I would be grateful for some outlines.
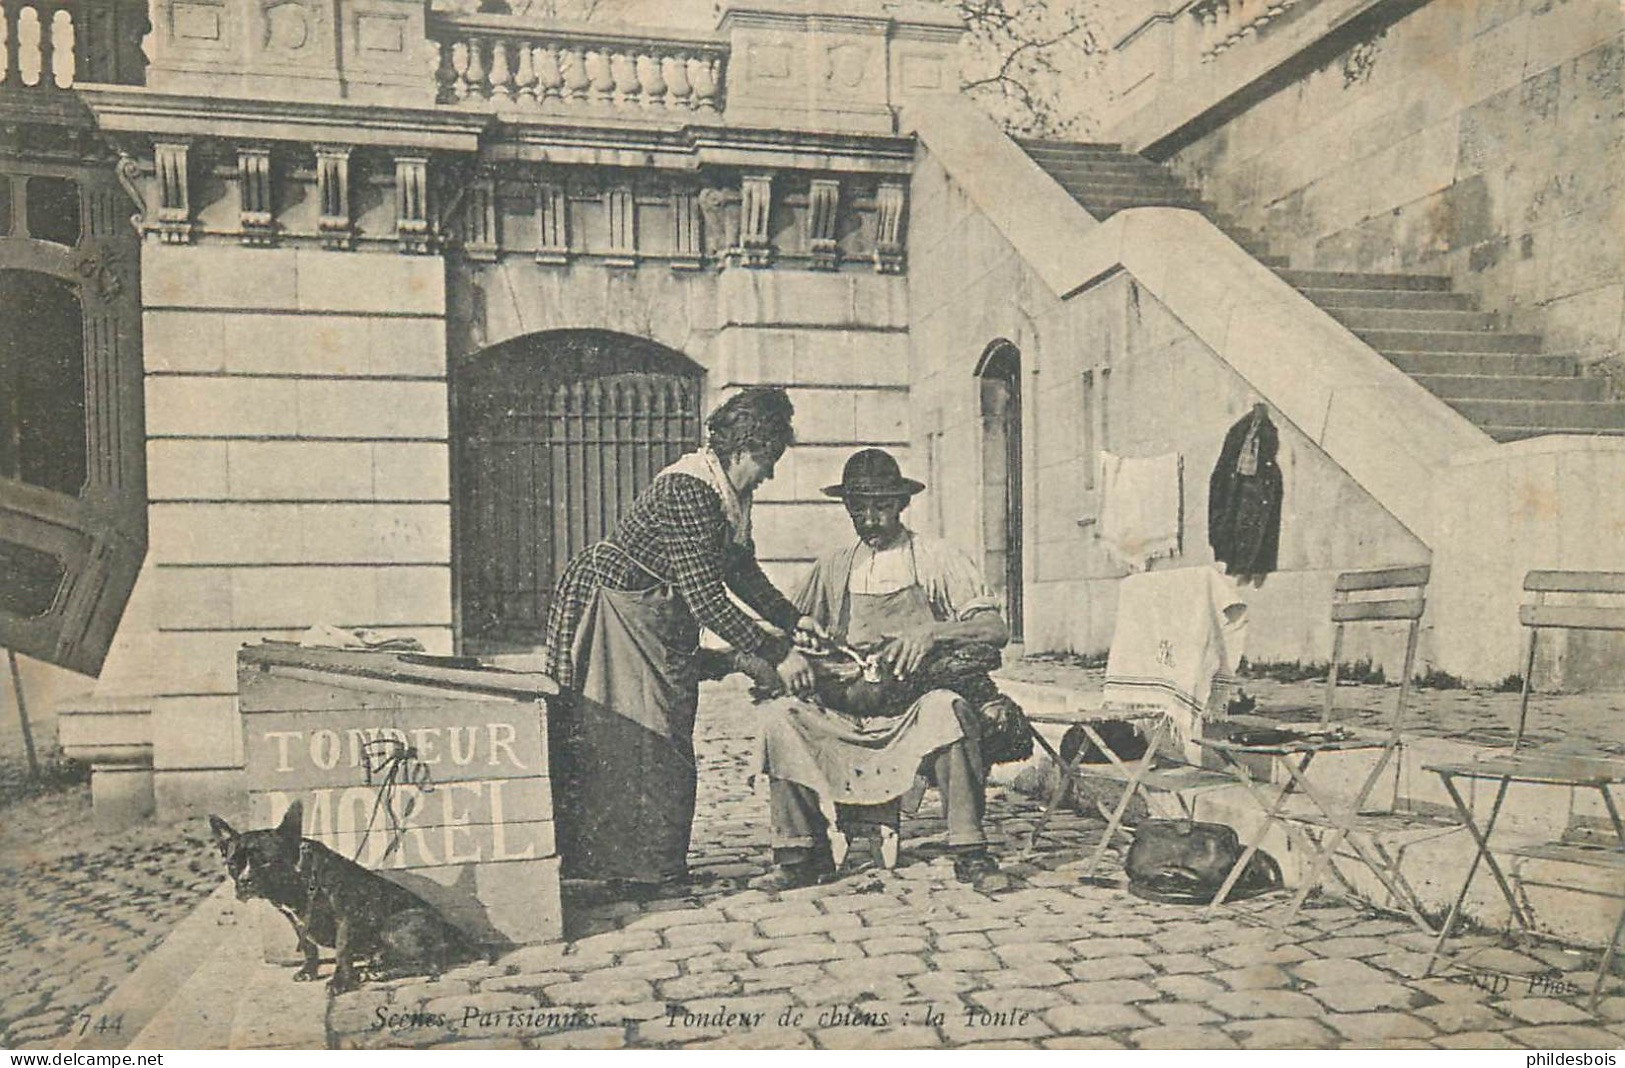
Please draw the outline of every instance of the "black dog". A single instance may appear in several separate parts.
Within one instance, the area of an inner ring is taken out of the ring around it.
[[[327,987],[334,994],[354,989],[366,978],[384,979],[423,974],[437,976],[449,965],[468,962],[485,956],[473,942],[415,894],[345,858],[317,841],[302,837],[302,804],[295,800],[276,829],[239,833],[215,815],[208,819],[239,899],[265,898],[293,924],[305,962],[293,977],[297,982],[316,979],[320,945],[335,949],[335,969]]]

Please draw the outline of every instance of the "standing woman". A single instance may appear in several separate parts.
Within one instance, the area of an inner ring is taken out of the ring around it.
[[[737,393],[707,418],[707,444],[662,470],[618,522],[613,534],[573,557],[557,583],[548,618],[548,668],[563,690],[552,723],[551,743],[560,850],[566,878],[655,884],[687,878],[686,858],[695,803],[696,775],[693,741],[699,675],[696,657],[702,625],[733,648],[736,665],[763,686],[806,692],[812,687],[812,669],[790,642],[766,633],[728,597],[727,590],[782,630],[821,633],[760,571],[750,530],[751,497],[793,440],[793,406],[782,388],[753,388]]]

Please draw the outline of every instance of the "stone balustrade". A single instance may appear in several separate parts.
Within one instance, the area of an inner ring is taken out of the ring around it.
[[[114,0],[93,5],[80,0],[0,0],[0,89],[46,91],[71,88],[77,83],[91,81],[129,84],[139,82],[144,60],[140,53],[140,39],[146,28],[144,1]]]
[[[1197,37],[1202,62],[1210,62],[1219,54],[1243,41],[1306,0],[1199,0],[1188,8],[1188,15],[1197,21],[1200,27]]]
[[[69,88],[74,84],[76,72],[75,41],[76,34],[75,5],[55,0],[3,0],[0,4],[0,14],[3,18],[3,64],[0,68],[0,85],[9,88]]]
[[[446,15],[431,17],[427,28],[440,53],[436,72],[437,102],[503,108],[627,109],[716,115],[721,111],[728,46],[715,38],[617,35],[503,15]]]

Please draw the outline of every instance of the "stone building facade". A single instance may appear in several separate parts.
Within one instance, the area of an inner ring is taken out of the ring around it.
[[[668,458],[697,440],[700,414],[737,385],[789,387],[801,440],[762,492],[755,533],[770,574],[790,583],[848,524],[821,493],[854,447],[884,445],[931,485],[906,518],[981,559],[1028,651],[1105,652],[1123,568],[1100,545],[1097,454],[1184,457],[1179,554],[1153,567],[1206,565],[1206,478],[1227,425],[1261,402],[1279,425],[1288,506],[1278,573],[1251,593],[1253,659],[1324,660],[1329,583],[1346,567],[1432,563],[1425,663],[1476,680],[1518,671],[1517,583],[1531,566],[1625,570],[1625,425],[1618,402],[1622,24],[1611,0],[1205,0],[1131,13],[1109,37],[1107,147],[1017,143],[953,95],[960,28],[939,6],[766,0],[730,5],[707,31],[568,25],[401,0],[115,0],[45,5],[8,4],[1,272],[33,272],[84,327],[51,365],[86,372],[54,426],[85,425],[84,474],[29,476],[20,446],[0,462],[0,560],[25,581],[0,603],[5,644],[97,679],[61,717],[67,751],[92,762],[101,810],[182,816],[241,796],[235,650],[323,623],[417,638],[432,652],[522,652],[533,647],[551,577]],[[1570,642],[1540,671],[1565,685],[1617,681],[1612,647]],[[1387,294],[1351,311],[1349,292]]]

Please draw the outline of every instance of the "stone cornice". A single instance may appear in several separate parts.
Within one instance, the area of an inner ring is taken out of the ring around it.
[[[215,137],[247,142],[299,142],[472,153],[497,161],[529,161],[689,170],[708,165],[906,174],[912,165],[912,138],[695,124],[681,126],[603,121],[555,122],[469,112],[448,107],[410,108],[347,104],[212,98],[156,92],[142,88],[94,84],[77,90],[102,131],[172,138]]]
[[[341,103],[235,99],[161,93],[138,87],[106,85],[80,85],[75,88],[105,132],[177,137],[212,136],[261,141],[285,141],[472,153],[478,150],[481,133],[493,122],[493,116],[439,108],[384,107]]]
[[[431,13],[427,19],[431,29],[451,29],[547,39],[554,42],[587,45],[609,45],[622,48],[644,47],[676,47],[712,52],[726,52],[730,44],[725,36],[684,29],[665,29],[653,27],[619,28],[607,33],[605,26],[536,19],[520,15]]]
[[[725,32],[737,25],[798,31],[815,26],[850,33],[895,33],[901,36],[940,35],[948,39],[956,39],[964,32],[964,24],[959,18],[943,10],[922,5],[911,5],[895,10],[889,10],[865,3],[835,0],[809,4],[803,0],[751,0],[748,8],[724,4],[719,21],[719,29]]]
[[[573,124],[505,123],[487,139],[484,157],[494,161],[523,161],[688,170],[707,165],[764,167],[774,169],[835,171],[907,175],[912,165],[913,139],[893,136],[868,136],[709,126],[691,126],[673,130]]]

